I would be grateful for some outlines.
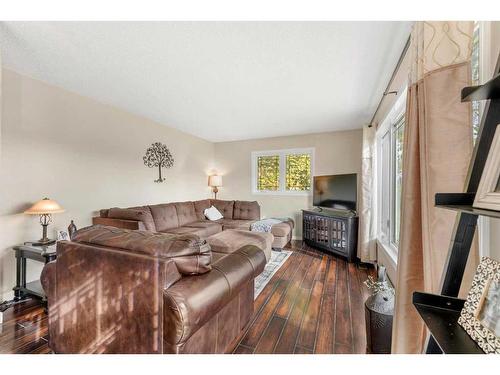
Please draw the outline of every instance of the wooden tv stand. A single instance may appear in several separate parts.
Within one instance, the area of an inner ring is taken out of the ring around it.
[[[309,210],[303,210],[303,239],[308,245],[345,257],[350,262],[354,262],[357,258],[358,216],[350,211],[342,210],[320,209],[313,209]]]

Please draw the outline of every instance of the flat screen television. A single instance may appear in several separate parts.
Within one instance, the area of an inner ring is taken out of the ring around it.
[[[357,174],[353,174],[328,175],[326,176],[315,176],[313,180],[313,206],[323,208],[350,210],[357,211]]]

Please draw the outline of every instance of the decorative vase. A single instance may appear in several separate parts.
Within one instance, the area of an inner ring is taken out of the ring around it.
[[[379,267],[378,281],[374,284],[371,280],[365,284],[370,288],[375,290],[374,294],[367,298],[365,305],[365,313],[367,342],[367,353],[380,354],[391,354],[392,330],[395,297],[393,288],[389,286],[386,277],[385,267]]]
[[[73,239],[74,234],[77,230],[76,224],[75,226],[73,219],[71,222],[69,226],[68,227],[68,232],[70,239]]]

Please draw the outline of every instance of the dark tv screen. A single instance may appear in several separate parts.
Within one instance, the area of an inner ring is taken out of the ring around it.
[[[356,211],[357,207],[357,174],[343,174],[341,175],[317,176],[314,177],[313,190],[313,206],[318,207],[335,209],[352,210]]]

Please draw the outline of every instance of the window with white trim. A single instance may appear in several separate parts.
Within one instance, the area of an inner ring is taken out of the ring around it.
[[[252,190],[254,194],[277,194],[290,195],[311,194],[313,172],[312,172],[314,148],[301,148],[297,149],[262,151],[252,152]]]
[[[403,147],[405,124],[406,94],[406,88],[400,95],[392,109],[377,130],[376,143],[377,141],[377,195],[378,207],[377,214],[378,242],[396,258],[400,237],[401,206]]]

